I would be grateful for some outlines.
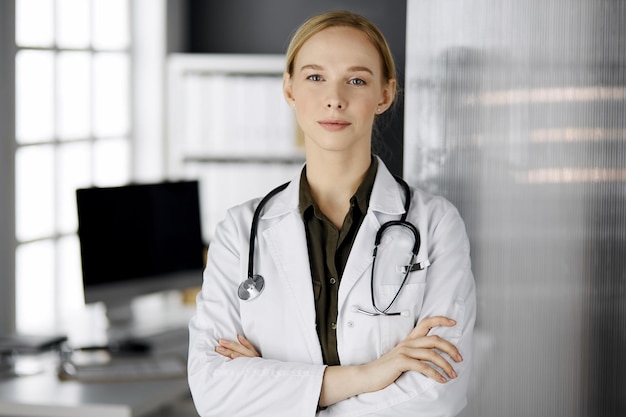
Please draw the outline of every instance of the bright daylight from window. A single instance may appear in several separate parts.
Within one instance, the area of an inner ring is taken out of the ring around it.
[[[129,0],[16,0],[16,185],[16,278],[17,330],[25,332],[35,332],[64,325],[75,310],[83,308],[75,190],[93,185],[108,186],[125,184],[130,178],[130,76],[131,72],[129,10]]]

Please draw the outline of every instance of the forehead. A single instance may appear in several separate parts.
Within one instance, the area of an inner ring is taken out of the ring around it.
[[[355,28],[349,27],[329,27],[318,32],[305,41],[296,56],[296,70],[302,65],[320,64],[319,65],[335,63],[338,64],[344,63],[351,66],[356,65],[365,65],[374,66],[373,70],[379,70],[382,61],[378,51],[368,36],[363,32]]]

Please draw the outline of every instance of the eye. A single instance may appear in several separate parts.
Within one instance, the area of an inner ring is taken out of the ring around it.
[[[349,84],[359,86],[363,86],[367,84],[366,81],[360,78],[354,78],[349,80]]]
[[[313,74],[306,77],[307,80],[316,81],[322,81],[322,77],[320,75],[316,74]]]

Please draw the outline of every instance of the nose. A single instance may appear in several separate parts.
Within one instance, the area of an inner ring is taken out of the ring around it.
[[[326,105],[328,109],[336,109],[341,110],[345,109],[347,104],[342,94],[341,90],[341,86],[334,86],[329,88],[328,96],[326,100]]]

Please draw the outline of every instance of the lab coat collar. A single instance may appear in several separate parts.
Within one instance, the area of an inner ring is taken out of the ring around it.
[[[261,219],[269,219],[279,217],[291,212],[298,210],[299,198],[299,179],[303,169],[305,168],[303,164],[298,175],[292,179],[286,189],[280,193],[281,198],[274,198],[269,200],[266,207],[261,215]]]
[[[369,203],[369,210],[391,216],[400,215],[404,213],[403,193],[393,176],[379,157],[375,156],[379,161],[377,173]],[[297,211],[299,202],[299,180],[304,164],[297,175],[292,179],[286,189],[281,192],[281,198],[270,199],[261,217],[264,219],[268,219],[282,216],[290,212]]]
[[[394,177],[377,155],[379,159],[379,167],[370,198],[369,207],[371,211],[393,216],[403,214],[405,210],[403,201],[404,195],[401,188],[396,181]]]

